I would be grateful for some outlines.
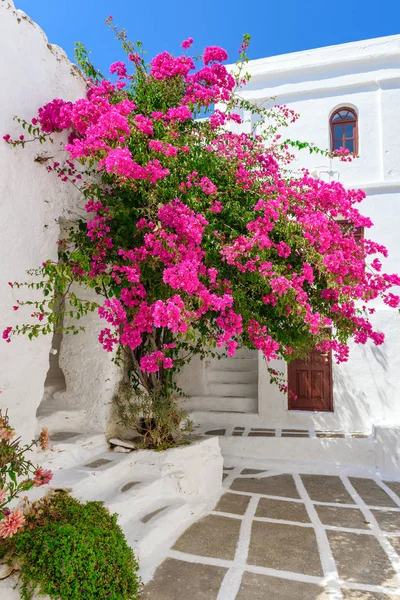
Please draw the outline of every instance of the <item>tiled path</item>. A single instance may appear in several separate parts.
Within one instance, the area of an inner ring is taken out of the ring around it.
[[[400,483],[344,476],[302,475],[227,466],[225,470],[224,494],[212,513],[191,526],[177,541],[143,593],[144,600],[400,600]]]

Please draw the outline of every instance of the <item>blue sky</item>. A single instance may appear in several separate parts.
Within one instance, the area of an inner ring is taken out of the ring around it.
[[[180,42],[187,37],[195,38],[194,54],[200,54],[206,45],[221,45],[227,50],[233,63],[243,34],[250,33],[252,38],[249,58],[259,58],[273,55],[400,33],[400,0],[354,0],[335,2],[320,0],[254,0],[250,2],[203,0],[192,2],[181,0],[15,0],[16,7],[23,10],[44,29],[50,42],[60,46],[73,58],[74,41],[81,41],[92,53],[93,63],[105,72],[110,63],[123,57],[111,31],[103,23],[110,13],[114,18],[115,23],[127,30],[132,40],[142,40],[151,57],[164,49],[177,54],[180,49]]]

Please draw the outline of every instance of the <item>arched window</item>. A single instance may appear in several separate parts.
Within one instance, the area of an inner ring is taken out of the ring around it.
[[[354,110],[346,107],[341,107],[333,113],[330,120],[331,136],[331,151],[337,150],[342,147],[349,150],[351,153],[358,154],[358,121],[356,113]]]

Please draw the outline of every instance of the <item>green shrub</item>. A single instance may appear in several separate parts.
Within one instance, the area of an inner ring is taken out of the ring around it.
[[[27,514],[27,527],[15,536],[11,543],[10,554],[21,564],[20,577],[22,600],[32,600],[35,591],[48,595],[55,600],[138,600],[141,585],[138,573],[138,564],[117,523],[117,515],[111,515],[101,502],[89,502],[82,504],[62,491],[35,503]]]

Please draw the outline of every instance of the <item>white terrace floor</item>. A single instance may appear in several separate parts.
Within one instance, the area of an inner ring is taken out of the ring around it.
[[[332,475],[288,473],[263,469],[267,465],[259,461],[238,461],[234,464],[226,463],[224,471],[224,494],[212,512],[194,524],[181,535],[143,592],[143,600],[312,600],[400,600],[400,483],[367,478]]]

